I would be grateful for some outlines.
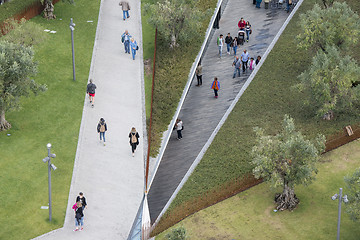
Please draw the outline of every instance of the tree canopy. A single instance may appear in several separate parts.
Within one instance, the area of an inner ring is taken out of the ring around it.
[[[300,20],[299,25],[301,29],[301,33],[297,37],[298,47],[306,49],[313,48],[316,52],[320,47],[324,52],[328,45],[334,45],[343,49],[347,49],[355,44],[359,41],[360,29],[360,17],[344,2],[342,3],[330,1],[324,1],[324,5],[328,7],[324,9],[317,4],[314,5],[313,9],[308,11],[305,13],[300,15]]]
[[[158,29],[162,36],[170,43],[170,47],[175,47],[178,45],[178,41],[183,41],[185,42],[191,40],[194,35],[197,34],[201,26],[201,20],[206,16],[207,12],[204,13],[199,11],[196,7],[196,1],[182,0],[161,0],[163,1],[158,1],[154,4],[145,4],[145,10],[149,16],[148,22]]]
[[[318,116],[322,116],[331,111],[345,112],[353,111],[360,107],[360,86],[352,87],[353,82],[359,79],[360,73],[360,68],[354,59],[349,56],[342,56],[339,50],[334,46],[326,47],[326,52],[318,51],[317,55],[313,58],[310,68],[299,76],[301,82],[296,87],[301,91],[305,90],[308,94],[308,98],[305,103],[309,104],[315,108]]]
[[[346,206],[346,210],[349,214],[352,220],[355,221],[360,221],[360,168],[353,173],[353,174],[348,176],[344,178],[346,185],[346,192],[348,196],[349,201]]]
[[[17,44],[11,43],[4,41],[0,41],[0,131],[12,127],[5,119],[5,113],[11,110],[17,110],[20,106],[20,98],[23,96],[29,96],[30,92],[36,94],[40,91],[45,91],[47,86],[38,84],[33,80],[29,78],[37,73],[37,64],[33,61],[34,53],[32,48]]]
[[[295,208],[299,201],[294,192],[295,185],[301,184],[306,185],[311,183],[314,179],[317,172],[316,164],[325,148],[325,137],[320,135],[312,141],[306,139],[300,132],[296,131],[293,119],[285,114],[282,125],[282,128],[278,134],[274,136],[269,136],[265,135],[264,130],[258,127],[254,128],[256,135],[256,144],[252,150],[252,154],[254,167],[253,172],[256,178],[262,178],[270,183],[271,187],[283,187],[283,192],[276,195],[277,209],[280,210],[288,209],[291,210]]]

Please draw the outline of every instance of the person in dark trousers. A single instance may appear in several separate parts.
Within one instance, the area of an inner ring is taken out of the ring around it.
[[[214,90],[215,98],[218,98],[218,91],[220,88],[220,84],[217,78],[218,77],[215,77],[213,82],[211,86],[211,90],[212,89]]]
[[[94,107],[94,103],[95,93],[96,85],[94,84],[92,79],[90,79],[90,81],[88,85],[87,86],[87,93],[89,96],[90,103],[92,106],[93,107]]]
[[[197,85],[195,86],[199,86],[202,85],[202,67],[200,61],[197,67],[195,72],[197,79]]]
[[[256,0],[256,8],[260,8],[260,7],[262,0]]]
[[[249,58],[249,54],[246,49],[245,49],[243,53],[241,55],[242,66],[243,72],[244,73],[247,68],[247,66]]]
[[[183,124],[182,120],[178,118],[176,121],[175,127],[177,131],[177,139],[180,140],[182,139],[182,136]]]
[[[256,65],[258,65],[261,59],[261,56],[257,56],[257,58],[255,62]]]
[[[76,202],[80,202],[82,205],[83,209],[86,208],[87,208],[87,204],[86,199],[83,194],[84,193],[80,192],[76,199]]]
[[[106,145],[105,142],[105,133],[107,130],[107,125],[104,119],[105,118],[101,118],[97,126],[97,131],[100,135],[100,141],[101,143],[103,137],[104,146]]]
[[[131,132],[129,134],[130,141],[129,141],[131,146],[132,152],[132,153],[133,158],[136,150],[136,148],[139,143],[139,135],[135,128],[136,127],[132,127]]]
[[[83,218],[84,216],[83,211],[83,207],[81,203],[82,202],[77,202],[77,207],[75,211],[75,224],[76,228],[72,231],[80,231],[78,230],[82,231],[83,229]]]
[[[225,38],[225,42],[227,45],[227,52],[230,56],[231,44],[233,40],[229,32],[228,34]]]

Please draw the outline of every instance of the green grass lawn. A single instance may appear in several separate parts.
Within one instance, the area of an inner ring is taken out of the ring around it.
[[[156,240],[166,239],[164,235],[172,229],[181,226],[185,227],[188,233],[189,239],[193,240],[198,239],[204,240],[209,239],[285,239],[289,240],[306,239],[335,239],[337,231],[338,200],[334,201],[330,200],[332,195],[339,192],[339,187],[346,187],[343,178],[345,175],[352,174],[355,169],[359,167],[360,162],[360,140],[358,140],[323,155],[318,165],[319,173],[315,182],[307,187],[299,186],[295,188],[295,192],[300,200],[298,207],[293,211],[274,212],[275,206],[273,202],[275,191],[270,189],[268,183],[263,183],[251,188],[215,205],[200,211],[187,218],[165,232],[156,237]],[[345,212],[346,207],[343,203],[341,223],[341,239],[352,240],[359,239],[360,231],[358,224],[350,220],[349,216]],[[346,194],[346,188],[342,191]],[[282,189],[277,189],[278,193]]]
[[[0,183],[0,239],[28,239],[57,228],[62,227],[65,215],[79,131],[80,124],[96,29],[100,0],[87,1],[83,0],[77,0],[76,5],[60,2],[55,5],[56,20],[48,21],[39,16],[30,21],[40,24],[44,29],[57,30],[56,34],[50,34],[48,40],[35,48],[35,59],[39,63],[38,74],[35,78],[36,82],[48,84],[48,90],[40,95],[22,99],[22,109],[17,112],[11,112],[6,115],[7,119],[13,126],[10,130],[0,133]],[[52,151],[58,156],[52,161],[58,168],[52,175],[53,222],[48,223],[48,210],[41,210],[40,206],[48,205],[48,188],[47,165],[41,161],[47,154],[46,145],[49,141],[53,146]],[[76,71],[77,82],[72,81],[72,69],[71,42],[69,24],[71,16],[76,24],[75,37]],[[86,22],[91,19],[93,23]]]
[[[211,144],[204,157],[170,206],[167,214],[178,214],[170,212],[177,206],[186,205],[187,201],[192,201],[199,199],[207,193],[219,189],[224,185],[250,173],[252,169],[250,153],[255,141],[255,135],[252,128],[258,126],[264,129],[267,134],[275,134],[280,128],[284,114],[288,114],[295,119],[295,124],[301,132],[311,138],[320,133],[328,136],[341,131],[344,126],[360,122],[360,117],[356,115],[351,116],[337,115],[333,121],[325,121],[315,117],[312,113],[313,109],[304,107],[303,102],[304,96],[290,88],[300,81],[297,76],[309,66],[314,52],[296,49],[295,37],[299,32],[299,14],[311,9],[315,2],[320,3],[320,0],[306,0],[302,5],[282,35],[258,73],[239,101]],[[356,0],[346,0],[354,11],[360,12],[360,3]],[[360,47],[352,48],[351,55],[360,63]]]

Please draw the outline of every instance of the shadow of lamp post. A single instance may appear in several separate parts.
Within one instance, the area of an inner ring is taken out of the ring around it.
[[[45,163],[48,163],[48,181],[49,199],[49,221],[53,220],[52,219],[52,209],[51,192],[51,169],[55,170],[54,171],[58,168],[53,164],[51,162],[51,158],[55,158],[57,156],[53,153],[51,153],[51,143],[48,143],[47,146],[48,152],[48,156],[43,159],[44,164]]]

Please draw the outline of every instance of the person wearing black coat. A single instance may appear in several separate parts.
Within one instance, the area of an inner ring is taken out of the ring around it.
[[[83,229],[83,218],[84,216],[83,211],[83,207],[80,201],[78,202],[77,203],[77,207],[75,211],[75,223],[76,229],[75,227],[74,231],[80,231],[78,230],[82,231]]]
[[[131,132],[129,134],[130,142],[129,140],[131,147],[132,151],[132,155],[134,158],[134,154],[136,150],[136,148],[139,143],[139,135],[135,128],[136,127],[132,127]]]
[[[87,208],[86,198],[84,196],[82,192],[80,192],[76,199],[76,202],[80,202],[82,205],[83,210],[85,208]]]

